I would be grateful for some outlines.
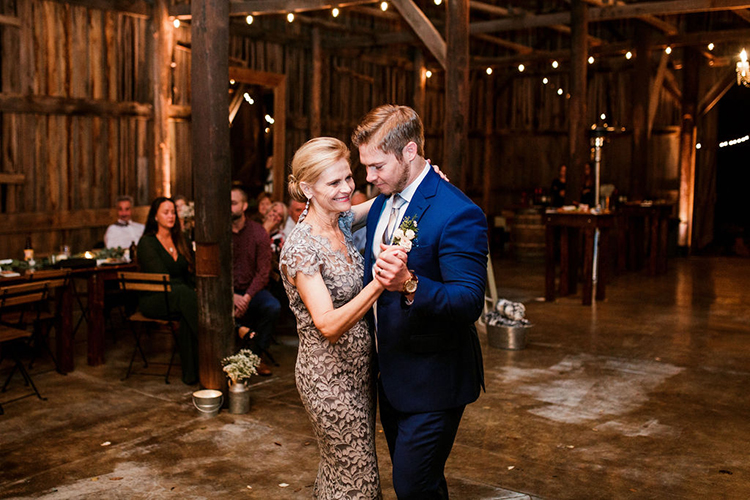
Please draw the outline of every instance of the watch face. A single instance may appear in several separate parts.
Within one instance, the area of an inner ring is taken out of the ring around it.
[[[417,282],[413,280],[408,280],[404,285],[405,291],[408,293],[412,293],[416,291],[417,287]]]

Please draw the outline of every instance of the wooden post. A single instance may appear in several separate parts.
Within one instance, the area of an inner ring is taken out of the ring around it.
[[[632,159],[630,189],[630,199],[641,200],[647,195],[648,158],[648,115],[651,86],[650,81],[650,66],[651,52],[649,47],[650,29],[642,23],[637,23],[636,28],[636,57],[634,68],[632,86],[633,98],[632,118],[633,128]]]
[[[421,116],[423,116],[425,101],[426,75],[426,69],[424,63],[424,55],[420,47],[415,47],[412,49],[413,53],[413,76],[414,80],[413,95],[413,109]]]
[[[170,52],[173,36],[173,27],[170,23],[168,12],[167,0],[155,0],[153,15],[153,56],[152,60],[154,105],[153,114],[154,140],[154,176],[150,183],[149,192],[151,199],[157,196],[171,196],[171,173],[170,150],[168,143],[168,116],[170,88],[170,65],[171,61]],[[148,203],[150,200],[144,200],[139,199],[138,203]]]
[[[692,231],[695,181],[695,159],[696,123],[700,65],[699,67],[700,56],[692,47],[684,47],[683,85],[682,100],[682,114],[679,153],[680,184],[679,197],[679,221],[678,245],[686,249],[689,254],[692,243]]]
[[[590,147],[588,142],[587,103],[587,81],[588,37],[587,8],[584,0],[573,0],[571,7],[571,82],[569,112],[569,150],[570,158],[567,179],[568,186],[566,191],[566,197],[570,198],[571,192],[574,200],[580,191],[584,165],[590,158]]]
[[[493,215],[494,211],[490,204],[492,189],[492,184],[491,171],[498,166],[493,164],[492,146],[493,144],[494,107],[494,93],[495,77],[490,75],[485,78],[485,83],[484,112],[485,118],[484,127],[483,160],[482,164],[483,172],[483,190],[482,207],[485,213],[489,216]]]
[[[446,6],[447,14],[446,37],[447,49],[446,68],[445,103],[444,142],[443,146],[444,156],[441,168],[449,178],[460,179],[458,188],[465,189],[465,176],[461,175],[468,166],[468,121],[469,99],[469,1],[449,1]]]
[[[193,173],[196,201],[196,269],[199,312],[199,375],[201,384],[206,388],[225,389],[227,382],[220,363],[221,359],[230,354],[234,347],[233,324],[232,269],[230,206],[231,175],[227,96],[229,76],[228,52],[229,34],[229,0],[195,0],[191,3],[192,23],[192,61],[191,66],[192,100]]]
[[[322,128],[321,121],[322,82],[322,54],[320,29],[317,25],[312,28],[312,71],[311,94],[310,127],[310,134],[311,138],[320,137]]]

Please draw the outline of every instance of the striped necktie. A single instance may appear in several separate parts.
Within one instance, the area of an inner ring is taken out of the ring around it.
[[[383,243],[387,245],[391,244],[393,236],[398,220],[399,210],[407,201],[397,193],[393,195],[392,207],[386,229],[383,234]]]

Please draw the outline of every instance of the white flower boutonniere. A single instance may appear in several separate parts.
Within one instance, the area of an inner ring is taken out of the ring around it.
[[[417,223],[414,217],[405,217],[398,228],[394,231],[393,244],[400,246],[405,249],[406,253],[410,251],[413,245],[413,240],[416,238],[418,230]]]

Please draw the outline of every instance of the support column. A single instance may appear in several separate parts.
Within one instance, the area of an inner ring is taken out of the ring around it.
[[[200,381],[205,388],[226,389],[227,380],[220,363],[222,358],[230,354],[234,347],[233,326],[232,269],[230,206],[231,173],[228,114],[229,46],[229,0],[193,0],[191,5],[192,23],[192,61],[191,65],[192,101],[193,172],[196,200],[196,270],[199,313],[199,347]]]
[[[172,168],[170,158],[170,148],[168,142],[168,109],[170,101],[170,66],[171,60],[170,53],[173,37],[173,27],[170,22],[168,14],[168,5],[166,0],[155,0],[153,12],[153,61],[154,129],[154,162],[153,177],[149,183],[150,199],[159,196],[171,196],[171,176]],[[149,200],[138,200],[140,204]]]
[[[679,153],[680,184],[679,197],[679,226],[678,245],[686,249],[688,254],[692,245],[692,232],[695,182],[695,154],[698,94],[700,65],[700,54],[690,47],[684,47],[684,53],[682,107],[682,114]]]
[[[650,36],[650,28],[639,21],[636,27],[636,55],[633,74],[632,87],[633,117],[632,115],[633,133],[631,175],[629,197],[634,200],[641,200],[648,195],[648,164],[649,160],[648,147],[648,114],[651,88],[650,81],[650,67],[651,51],[649,46]]]
[[[465,189],[463,171],[468,168],[468,121],[469,99],[469,1],[448,1],[446,8],[447,16],[446,33],[447,55],[446,59],[445,110],[444,127],[443,162],[440,166],[447,176],[453,179],[460,179],[459,188]]]
[[[493,215],[494,211],[490,201],[492,190],[492,181],[491,172],[493,168],[497,168],[497,165],[493,163],[492,148],[493,143],[494,117],[494,96],[495,76],[486,76],[485,81],[484,112],[485,118],[484,127],[483,162],[482,160],[483,176],[483,188],[482,207],[485,213],[489,216]]]
[[[587,114],[587,76],[588,42],[587,7],[583,0],[573,0],[571,7],[571,81],[569,112],[569,146],[570,158],[567,178],[568,182],[567,196],[574,192],[573,198],[577,197],[581,187],[581,180],[584,170],[584,164],[590,160],[590,148],[588,140],[589,125],[586,120]]]
[[[312,71],[311,94],[310,127],[311,138],[320,137],[322,128],[321,121],[322,79],[322,53],[320,31],[318,26],[312,27]]]

